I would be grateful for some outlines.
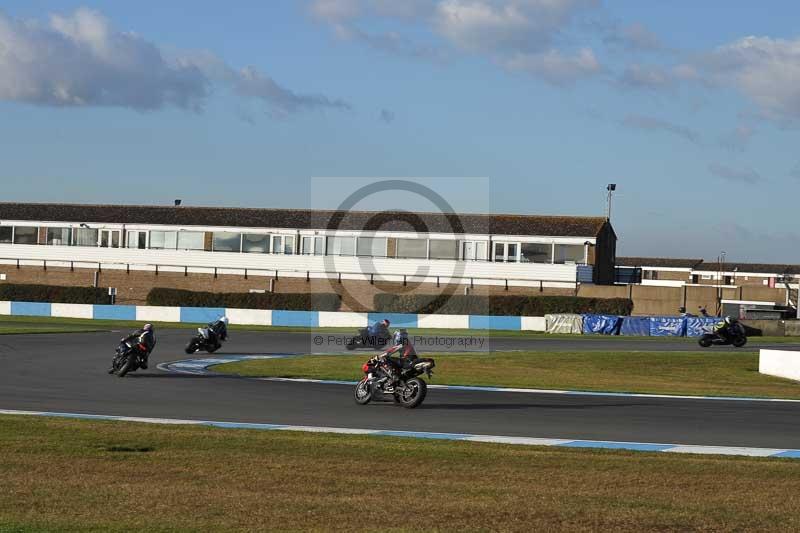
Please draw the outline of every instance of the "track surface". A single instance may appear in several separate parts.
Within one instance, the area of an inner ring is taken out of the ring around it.
[[[351,387],[325,384],[268,382],[227,377],[169,374],[155,370],[155,364],[186,358],[182,349],[191,331],[161,331],[150,370],[137,372],[122,380],[105,373],[121,333],[14,335],[0,336],[0,408],[134,416],[436,432],[751,447],[800,448],[800,405],[789,403],[690,400],[659,398],[570,396],[441,390],[430,390],[424,407],[408,411],[389,404],[354,405]],[[564,340],[554,339],[494,338],[470,350],[511,350],[528,349],[554,351],[585,350],[696,350],[693,341],[586,339]],[[335,342],[316,345],[313,333],[257,332],[233,332],[225,351],[238,354],[326,351],[340,351]],[[439,346],[435,351],[446,351],[447,346]],[[465,351],[460,345],[450,349]]]

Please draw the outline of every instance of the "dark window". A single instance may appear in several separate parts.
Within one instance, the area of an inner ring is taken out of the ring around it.
[[[38,227],[32,227],[16,226],[14,229],[14,244],[38,244]]]
[[[12,243],[12,237],[13,231],[12,227],[8,226],[0,226],[0,243]]]

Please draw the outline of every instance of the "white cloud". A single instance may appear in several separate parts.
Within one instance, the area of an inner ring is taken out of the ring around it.
[[[215,84],[221,83],[232,87],[237,94],[256,99],[266,104],[271,113],[283,114],[317,108],[346,108],[348,104],[322,96],[299,94],[282,87],[268,76],[251,68],[235,70],[211,53],[166,55],[159,46],[135,34],[117,30],[98,12],[82,8],[68,15],[52,15],[47,22],[13,19],[0,12],[0,99],[49,106],[102,106],[125,107],[147,112],[169,106],[199,111],[203,108]]]
[[[564,85],[572,83],[578,80],[601,72],[602,68],[591,49],[583,48],[573,55],[564,55],[560,51],[553,49],[544,52],[532,54],[517,54],[504,62],[505,66],[512,70],[524,71],[555,85]]]
[[[655,51],[663,48],[663,44],[657,35],[642,24],[637,22],[626,26],[615,26],[603,40],[608,44],[621,46],[630,50],[639,51]]]
[[[717,163],[711,163],[708,168],[711,173],[718,177],[730,182],[748,184],[755,184],[763,181],[762,176],[755,170],[749,167],[742,167],[736,168]]]
[[[623,126],[642,130],[653,131],[663,131],[680,137],[692,143],[699,144],[701,141],[699,133],[687,127],[675,124],[671,122],[653,117],[641,115],[628,115],[622,122]]]
[[[486,52],[500,52],[504,51],[521,52],[539,51],[549,47],[556,34],[562,30],[579,10],[597,4],[591,0],[521,0],[501,2],[490,0],[444,0],[438,3],[434,21],[434,27],[438,33],[455,45],[466,50]]]
[[[709,81],[720,85],[733,86],[759,106],[761,110],[766,116],[776,119],[800,119],[800,39],[791,40],[749,36],[720,47],[702,57],[697,63],[702,73]]]

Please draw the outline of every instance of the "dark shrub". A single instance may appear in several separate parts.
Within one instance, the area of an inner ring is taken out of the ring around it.
[[[149,291],[146,304],[156,306],[211,307],[257,309],[294,310],[323,311],[336,311],[340,309],[341,298],[338,294],[330,293],[311,294],[307,293],[219,293],[192,291],[177,289],[156,287]]]
[[[2,283],[0,287],[0,301],[17,301],[63,303],[90,304],[107,304],[111,302],[106,289],[102,288],[73,286],[59,286],[28,284],[12,284]]]

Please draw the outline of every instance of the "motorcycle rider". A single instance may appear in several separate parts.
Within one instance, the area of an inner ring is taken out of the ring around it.
[[[222,316],[215,321],[208,324],[209,343],[213,345],[221,345],[221,341],[226,341],[228,337],[227,328],[229,321],[226,316]]]
[[[392,337],[389,330],[390,322],[388,319],[384,319],[376,322],[367,328],[367,333],[370,340],[370,344],[374,343],[376,345],[384,339]]]
[[[730,342],[735,336],[739,335],[744,336],[744,331],[737,319],[729,316],[727,316],[715,326],[715,333],[726,341]]]
[[[386,392],[394,392],[394,387],[397,382],[402,371],[408,368],[418,357],[413,345],[410,341],[406,329],[400,329],[393,335],[393,346],[378,356],[378,358],[385,358],[387,364],[387,372],[390,382],[386,388]],[[399,355],[399,357],[392,357],[392,355]]]
[[[122,339],[122,342],[126,342],[133,339],[136,339],[137,344],[133,347],[141,353],[141,363],[140,368],[147,369],[149,356],[156,344],[156,339],[153,324],[145,323],[142,328],[135,331]],[[113,374],[113,368],[108,371]]]

